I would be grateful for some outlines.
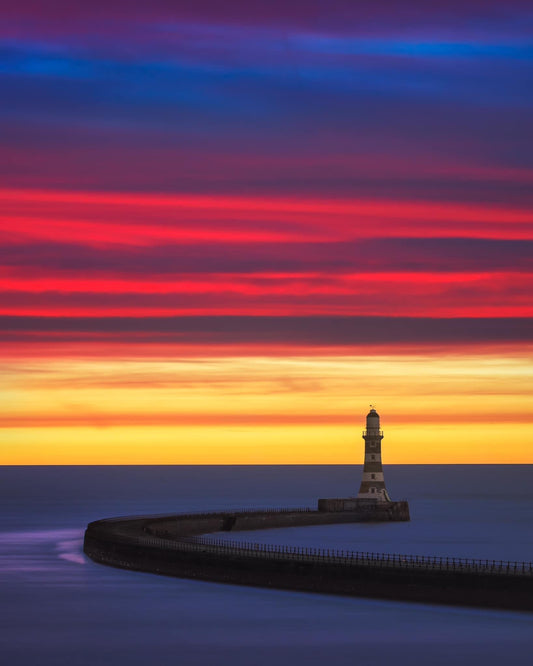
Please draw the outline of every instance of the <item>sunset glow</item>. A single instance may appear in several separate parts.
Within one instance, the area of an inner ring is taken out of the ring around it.
[[[533,59],[521,3],[510,3],[505,12],[491,2],[482,17],[460,3],[389,22],[363,6],[354,24],[306,9],[298,19],[282,4],[266,13],[253,3],[235,3],[239,10],[222,15],[213,3],[201,10],[157,2],[143,10],[112,0],[99,17],[97,31],[80,4],[0,10],[3,158],[0,168],[0,355],[1,359],[0,464],[189,464],[359,463],[362,449],[361,431],[368,403],[375,403],[383,418],[385,463],[533,463],[533,173],[531,125],[532,91],[526,69]]]
[[[4,462],[10,464],[182,463],[186,464],[319,463],[359,462],[361,451],[362,412],[367,408],[368,396],[378,395],[387,437],[385,458],[388,463],[425,462],[497,463],[529,460],[531,431],[529,390],[533,379],[532,350],[493,349],[481,354],[465,351],[452,353],[429,349],[424,353],[390,353],[322,355],[319,349],[299,351],[302,355],[232,355],[198,357],[185,348],[168,348],[166,357],[152,357],[134,352],[123,358],[124,348],[107,358],[81,358],[69,355],[58,356],[59,347],[49,347],[54,356],[4,361],[4,377],[10,386],[2,418]]]

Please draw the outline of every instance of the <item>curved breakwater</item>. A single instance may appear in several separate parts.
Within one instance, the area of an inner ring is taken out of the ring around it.
[[[90,523],[85,533],[84,552],[95,561],[117,567],[166,575],[229,583],[270,587],[324,593],[372,597],[399,600],[525,610],[533,611],[533,568],[531,563],[416,556],[265,545],[224,540],[204,535],[219,532],[382,520],[408,520],[408,510],[401,501],[375,512],[349,511],[332,512],[307,509],[262,510],[132,517],[107,519]]]

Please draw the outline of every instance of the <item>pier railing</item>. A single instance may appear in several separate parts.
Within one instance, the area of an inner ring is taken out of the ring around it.
[[[301,507],[291,508],[281,507],[277,508],[265,507],[249,507],[251,508],[225,509],[221,509],[218,511],[196,511],[171,515],[167,513],[161,514],[152,514],[128,515],[101,519],[95,522],[102,524],[110,524],[123,522],[131,520],[153,521],[162,520],[176,520],[202,518],[215,518],[229,515],[273,513],[277,514],[290,513],[316,513],[315,509],[308,507]]]
[[[231,557],[258,558],[268,560],[281,560],[336,567],[363,567],[427,571],[445,571],[449,573],[506,576],[533,577],[533,562],[527,562],[433,556],[397,554],[279,545],[221,539],[207,536],[189,536],[170,538],[113,532],[113,541],[167,550],[193,552]]]
[[[309,559],[337,565],[350,566],[363,564],[367,565],[400,568],[418,568],[457,571],[520,575],[533,575],[533,563],[525,562],[462,558],[435,556],[425,556],[328,549],[255,543],[205,537],[194,537],[189,540],[202,545],[214,545],[219,548],[250,553],[279,554],[295,560]]]

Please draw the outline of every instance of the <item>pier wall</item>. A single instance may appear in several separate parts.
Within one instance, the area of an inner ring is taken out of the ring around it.
[[[261,511],[247,511],[225,512],[217,514],[192,514],[175,517],[169,516],[154,519],[145,526],[145,531],[156,536],[167,537],[187,536],[226,531],[243,531],[289,527],[300,527],[341,523],[397,521],[409,520],[408,502],[392,502],[379,506],[368,506],[344,508],[335,510],[288,509]]]

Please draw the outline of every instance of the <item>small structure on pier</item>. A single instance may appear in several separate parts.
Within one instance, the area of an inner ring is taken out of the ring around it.
[[[383,432],[380,427],[380,416],[372,405],[370,410],[366,417],[366,430],[362,431],[365,444],[363,475],[358,494],[353,497],[318,499],[318,511],[340,512],[358,512],[364,514],[367,520],[409,520],[409,507],[406,501],[395,502],[391,500],[385,485],[381,455],[381,442],[383,438]]]

